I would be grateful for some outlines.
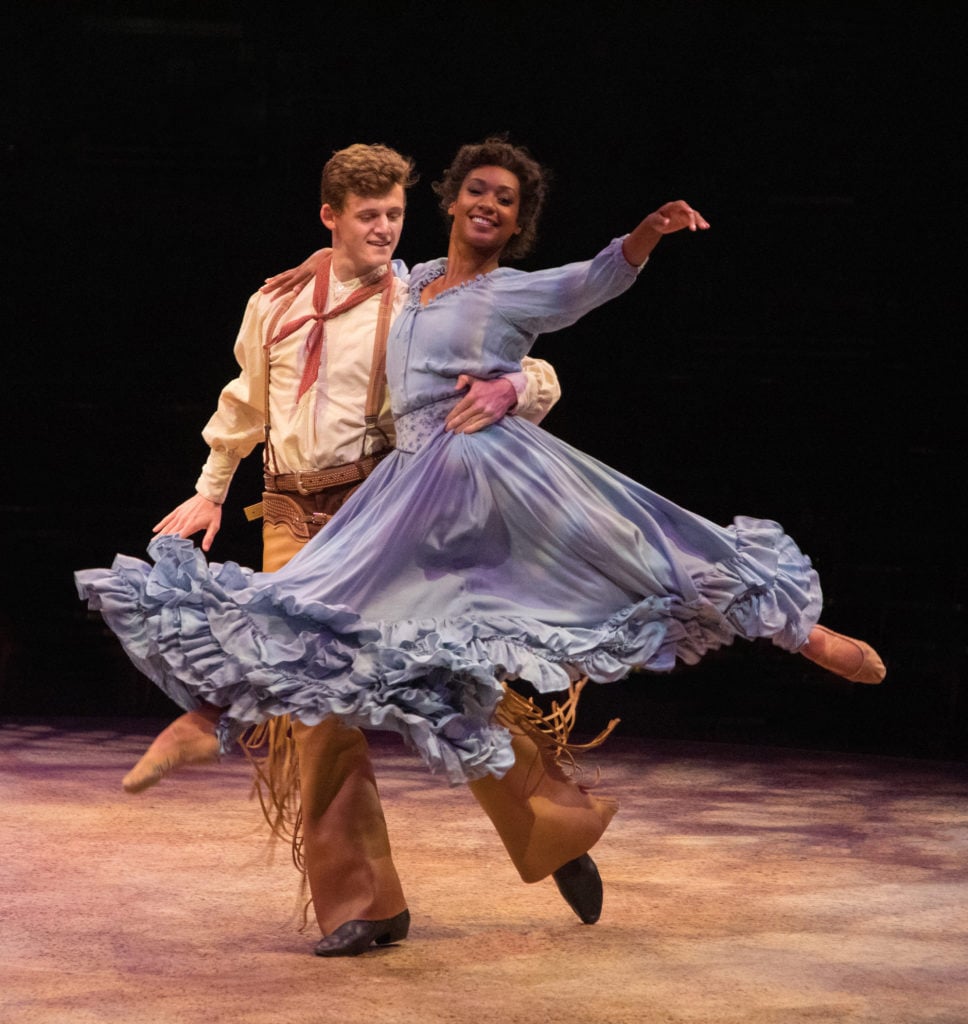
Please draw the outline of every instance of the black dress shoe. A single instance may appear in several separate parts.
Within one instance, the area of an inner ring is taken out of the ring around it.
[[[347,956],[356,956],[366,951],[371,944],[384,945],[406,938],[409,930],[410,920],[409,910],[405,909],[394,917],[377,921],[353,920],[345,923],[321,940],[315,947],[315,955],[324,957]]]
[[[553,872],[553,878],[561,894],[584,924],[595,924],[601,915],[603,899],[603,884],[597,867],[589,854],[585,853],[563,865]]]

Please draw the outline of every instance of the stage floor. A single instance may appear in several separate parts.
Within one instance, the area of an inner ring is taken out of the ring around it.
[[[351,960],[312,957],[316,923],[301,933],[298,879],[284,844],[267,842],[243,757],[183,771],[138,797],[124,794],[119,781],[163,722],[56,720],[3,722],[0,732],[2,871],[0,875],[0,1019],[21,1024],[221,1024],[447,1022],[661,1024],[966,1024],[968,1008],[968,765],[792,750],[614,739],[588,761],[602,770],[601,790],[619,798],[622,808],[594,853],[606,883],[603,919],[594,927],[580,925],[549,880],[527,887],[519,881],[487,819],[467,792],[431,775],[392,737],[374,735],[374,756],[395,854],[413,916],[410,939]]]

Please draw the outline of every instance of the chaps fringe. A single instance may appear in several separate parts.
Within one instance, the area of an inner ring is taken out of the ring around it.
[[[254,727],[239,742],[254,770],[253,795],[257,797],[272,836],[289,844],[294,865],[301,875],[299,895],[303,905],[301,930],[307,926],[312,899],[307,897],[308,883],[305,858],[298,755],[288,716],[280,716]],[[590,783],[583,780],[583,770],[575,755],[601,746],[621,721],[613,718],[595,738],[581,745],[568,742],[576,720],[580,695],[588,681],[587,677],[570,684],[567,698],[563,702],[551,701],[551,711],[546,713],[530,698],[525,698],[504,684],[505,693],[495,713],[495,721],[507,729],[527,734],[538,746],[546,770],[554,776],[569,779],[587,790],[600,783],[600,769],[596,768],[596,779]]]
[[[303,902],[301,931],[307,927],[312,899],[307,897],[308,883],[304,852],[303,821],[300,797],[299,763],[296,745],[292,735],[289,716],[281,716],[266,721],[250,730],[239,742],[254,771],[252,794],[257,797],[272,836],[289,844],[293,863],[300,875],[299,899]]]
[[[601,746],[621,721],[613,718],[594,739],[582,744],[569,743],[570,735],[575,723],[580,695],[588,681],[586,676],[569,685],[568,696],[562,703],[552,699],[551,710],[547,713],[537,706],[533,698],[525,698],[504,684],[505,694],[495,713],[496,721],[512,732],[516,729],[530,737],[542,753],[542,760],[550,774],[569,779],[587,790],[599,784],[601,775],[600,768],[596,768],[596,776],[594,782],[587,782],[582,779],[584,771],[575,755]]]

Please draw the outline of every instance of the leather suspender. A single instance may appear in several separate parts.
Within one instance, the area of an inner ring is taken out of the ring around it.
[[[390,447],[390,440],[378,425],[379,416],[383,405],[386,389],[386,347],[392,313],[394,288],[392,284],[382,292],[375,336],[365,410],[365,421],[366,429],[360,455],[361,459],[366,453],[366,438],[372,430],[380,433],[386,447]],[[392,274],[392,269],[388,267],[387,273]]]

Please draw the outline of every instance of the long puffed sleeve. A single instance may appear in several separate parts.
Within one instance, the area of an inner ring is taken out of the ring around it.
[[[592,310],[623,293],[634,283],[645,264],[632,267],[622,253],[622,238],[616,238],[591,260],[530,272],[493,273],[494,299],[504,317],[531,336],[553,332],[573,324]]]

